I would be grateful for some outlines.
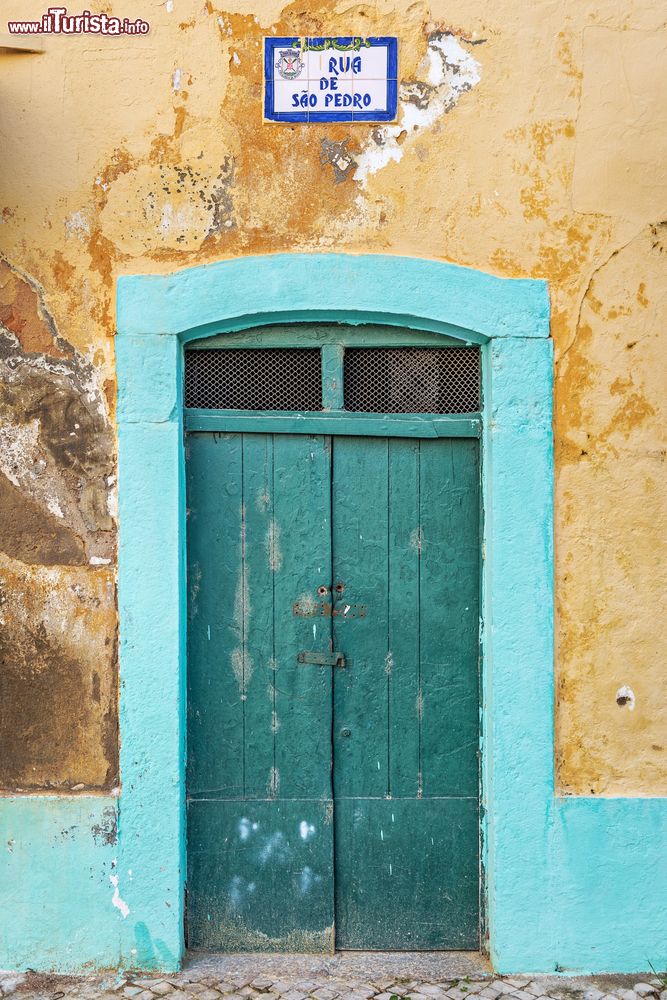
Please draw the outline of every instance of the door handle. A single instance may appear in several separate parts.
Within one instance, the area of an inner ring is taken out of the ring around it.
[[[333,652],[329,653],[316,651],[300,651],[297,656],[297,661],[302,664],[311,664],[324,665],[344,668],[346,665],[346,660],[343,652]]]

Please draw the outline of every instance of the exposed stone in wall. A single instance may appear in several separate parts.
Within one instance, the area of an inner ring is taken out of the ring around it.
[[[0,786],[7,788],[109,787],[116,779],[117,764],[115,594],[113,576],[99,567],[112,563],[115,548],[113,506],[114,439],[92,366],[59,335],[36,284],[5,261],[0,259],[0,668]]]

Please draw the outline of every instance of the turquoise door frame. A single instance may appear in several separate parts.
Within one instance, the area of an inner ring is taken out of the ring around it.
[[[542,902],[547,869],[547,818],[553,796],[552,358],[547,287],[542,281],[502,279],[449,264],[400,257],[315,254],[243,258],[162,276],[130,276],[119,279],[117,336],[120,531],[119,580],[121,700],[121,779],[118,867],[119,890],[128,913],[121,925],[122,961],[135,965],[171,967],[182,958],[185,861],[184,788],[185,718],[185,519],[182,385],[183,345],[193,339],[275,323],[318,320],[395,325],[434,332],[482,345],[484,390],[482,444],[484,520],[482,730],[485,894],[490,953],[498,968],[545,968],[545,943],[550,940],[550,914]],[[520,894],[522,916],[514,912]]]

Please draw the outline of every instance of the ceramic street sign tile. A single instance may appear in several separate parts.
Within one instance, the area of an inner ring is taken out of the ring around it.
[[[393,37],[349,37],[266,37],[264,52],[264,119],[280,122],[382,122],[395,120],[397,108],[397,39]]]

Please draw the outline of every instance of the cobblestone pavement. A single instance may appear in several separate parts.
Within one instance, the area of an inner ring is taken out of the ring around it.
[[[184,970],[174,975],[124,973],[79,977],[24,973],[0,972],[0,996],[41,1000],[153,1000],[164,997],[168,1000],[465,1000],[469,997],[484,1000],[667,1000],[667,979],[652,975],[636,976],[609,975],[592,977],[544,976],[496,977],[478,955],[470,953],[406,954],[347,953],[330,957],[249,955],[243,956],[208,956],[191,958]]]

